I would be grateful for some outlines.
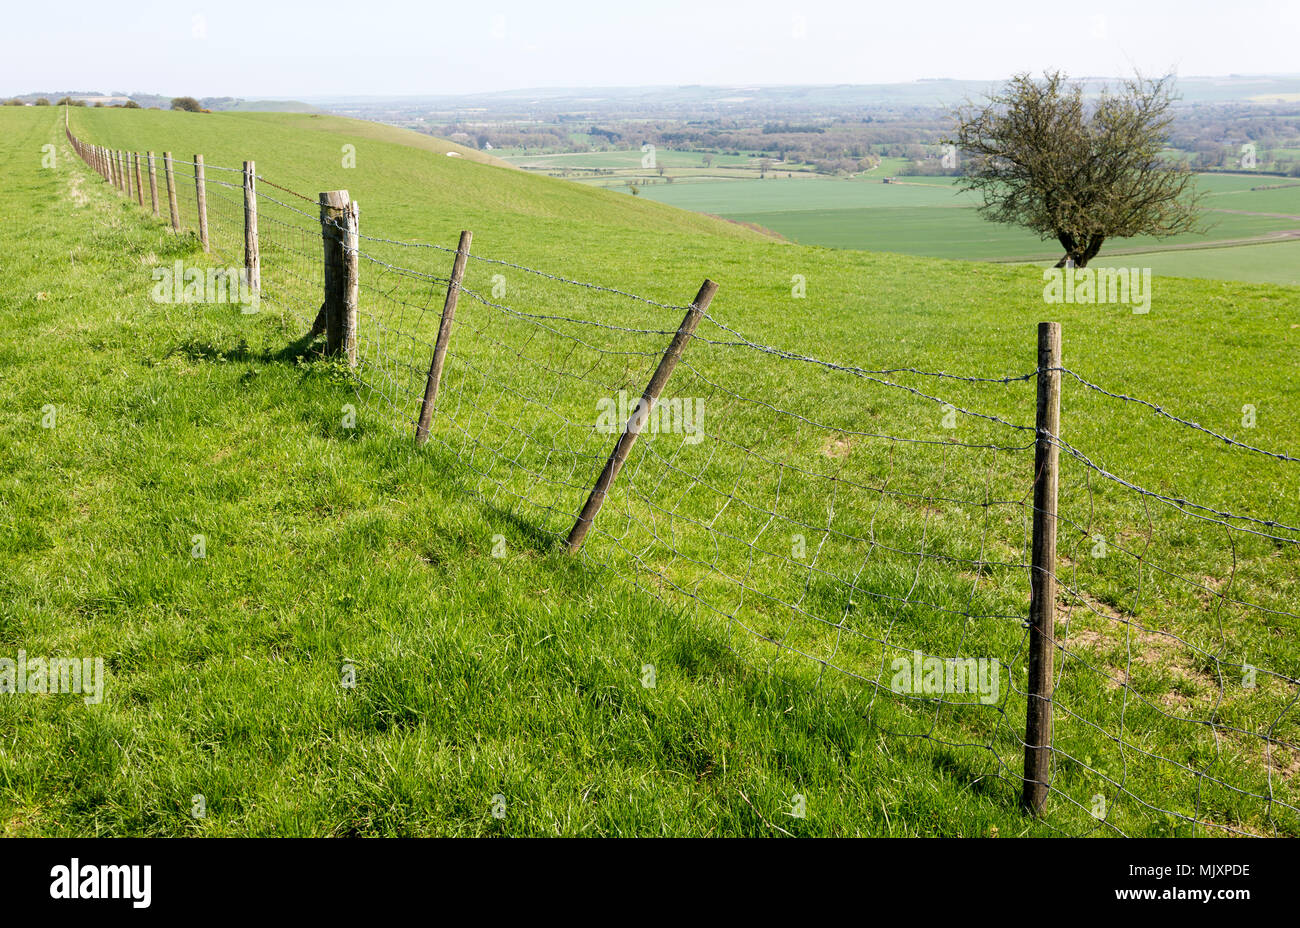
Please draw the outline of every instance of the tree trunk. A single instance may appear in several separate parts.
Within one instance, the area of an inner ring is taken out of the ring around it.
[[[1097,255],[1105,239],[1105,235],[1095,234],[1088,236],[1086,242],[1079,242],[1071,234],[1062,232],[1058,234],[1058,239],[1065,251],[1064,255],[1054,266],[1062,269],[1071,259],[1075,268],[1085,268],[1089,261]]]
[[[1095,234],[1090,236],[1086,247],[1083,249],[1080,257],[1076,259],[1076,267],[1085,267],[1090,260],[1096,256],[1099,251],[1104,240],[1104,236],[1100,234]]]
[[[1076,250],[1076,244],[1075,240],[1071,234],[1064,232],[1060,232],[1057,236],[1060,243],[1066,252],[1054,267],[1059,268],[1064,267],[1069,260],[1075,257]]]

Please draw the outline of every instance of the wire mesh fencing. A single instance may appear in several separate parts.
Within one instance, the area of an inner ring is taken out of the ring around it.
[[[1027,707],[1045,698],[1053,709],[1045,823],[1064,834],[1300,834],[1300,671],[1294,650],[1300,599],[1300,525],[1181,494],[1169,475],[1150,485],[1109,462],[1109,445],[1080,446],[1070,415],[1088,399],[1113,404],[1104,421],[1148,430],[1154,443],[1194,442],[1195,453],[1246,456],[1263,479],[1296,492],[1297,457],[1232,438],[1156,403],[1096,384],[1069,366],[1034,366],[1032,349],[1018,371],[971,376],[907,367],[866,369],[764,344],[699,305],[666,303],[469,250],[463,280],[451,277],[458,248],[386,238],[370,231],[363,211],[356,240],[355,379],[361,396],[398,428],[416,431],[448,292],[459,297],[427,439],[454,462],[467,493],[532,532],[540,549],[563,546],[617,442],[630,450],[580,553],[592,564],[693,615],[747,665],[858,704],[872,731],[932,743],[942,764],[1001,801],[1012,801],[1025,784]],[[321,333],[326,235],[346,231],[321,213],[319,200],[255,175],[262,299],[306,336]],[[237,267],[245,260],[245,172],[205,165],[210,249]],[[1031,692],[1028,669],[1034,571],[1049,575],[1057,588],[1047,638],[1056,658],[1047,693]],[[1046,443],[1059,451],[1059,492],[1048,518],[1058,546],[1052,563],[1035,563],[1036,454]],[[663,396],[641,400],[684,316],[699,318]],[[1045,372],[1060,375],[1064,414],[1056,433],[1034,420],[1035,400]],[[68,132],[83,159],[109,178],[102,152]],[[177,186],[194,190],[195,161],[173,160]],[[193,198],[182,210],[182,227],[198,228]]]

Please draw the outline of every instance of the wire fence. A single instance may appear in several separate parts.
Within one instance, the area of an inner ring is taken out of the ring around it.
[[[1085,450],[1036,424],[1034,386],[1050,371],[1061,375],[1064,409],[1083,408],[1084,393],[1117,406],[1104,415],[1154,417],[1133,425],[1166,445],[1182,436],[1214,446],[1196,451],[1248,456],[1264,476],[1295,496],[1297,457],[1236,440],[1149,401],[1103,387],[1064,365],[992,376],[968,376],[911,367],[868,369],[765,345],[704,309],[664,397],[647,409],[637,404],[688,307],[474,253],[462,280],[451,279],[455,248],[370,235],[363,212],[357,238],[356,379],[360,394],[396,426],[417,427],[447,293],[461,296],[428,437],[456,466],[465,490],[545,548],[563,543],[615,444],[639,415],[638,435],[581,552],[596,568],[617,570],[632,586],[692,613],[744,665],[855,703],[874,732],[937,745],[936,765],[1003,802],[1024,786],[1031,635],[1029,592],[1036,568],[1055,579],[1049,793],[1044,823],[1064,834],[1300,834],[1300,669],[1295,643],[1300,595],[1300,528],[1284,519],[1197,501],[1175,491],[1173,477],[1148,486],[1105,465],[1109,447]],[[347,232],[321,213],[317,200],[256,174],[262,299],[303,335],[320,332],[326,257],[321,232]],[[240,266],[245,252],[245,183],[240,170],[207,166],[207,221],[211,251]],[[1056,561],[1034,564],[1035,452],[1046,441],[1061,452]],[[190,191],[180,228],[196,230],[195,161],[173,160],[177,189]],[[103,151],[67,133],[86,162],[105,175]]]

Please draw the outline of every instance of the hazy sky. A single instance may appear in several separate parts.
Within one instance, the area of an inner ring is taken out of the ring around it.
[[[68,1],[56,3],[7,3],[0,26],[0,94],[48,90],[152,91],[171,94],[294,97],[327,95],[456,93],[550,86],[693,84],[878,83],[930,77],[999,78],[1017,70],[1061,66],[1073,76],[1175,71],[1184,76],[1300,72],[1300,0],[1151,2],[1144,0],[1071,5],[1025,0],[982,4],[966,0],[819,2],[752,0],[724,4],[707,0],[488,0],[451,4],[389,0],[319,0],[314,3],[238,0],[210,3]]]

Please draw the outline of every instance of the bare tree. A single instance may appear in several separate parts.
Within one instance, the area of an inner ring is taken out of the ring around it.
[[[960,187],[982,194],[981,216],[992,221],[1020,225],[1046,238],[1055,238],[1066,250],[1057,267],[1071,260],[1078,267],[1087,266],[1107,238],[1146,235],[1165,237],[1198,228],[1199,201],[1190,169],[1160,158],[1172,117],[1172,78],[1149,80],[1138,76],[1125,82],[1117,93],[1105,87],[1094,101],[1085,104],[1082,84],[1070,84],[1060,71],[1045,74],[1040,82],[1026,72],[1013,77],[1003,89],[980,104],[968,103],[957,110],[958,132],[955,143],[966,159]]]

